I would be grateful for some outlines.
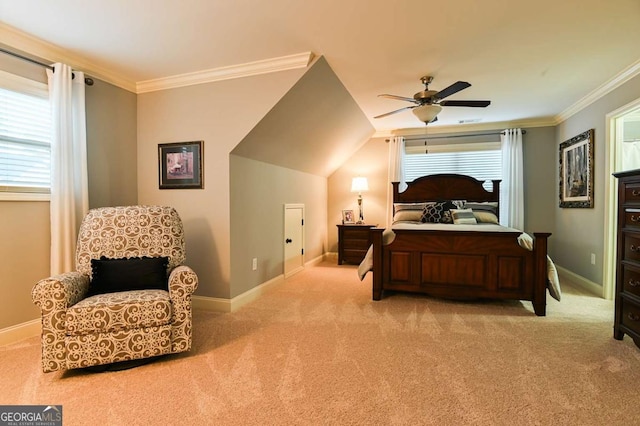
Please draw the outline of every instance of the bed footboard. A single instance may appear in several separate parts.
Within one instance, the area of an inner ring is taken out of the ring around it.
[[[547,257],[547,239],[551,233],[534,233],[534,249],[530,251],[519,246],[517,240],[519,232],[478,232],[415,230],[397,230],[392,244],[383,245],[382,228],[375,228],[370,231],[373,245],[373,300],[380,300],[386,290],[420,293],[446,298],[469,299],[479,298],[528,300],[532,302],[536,315],[542,316],[546,315]]]

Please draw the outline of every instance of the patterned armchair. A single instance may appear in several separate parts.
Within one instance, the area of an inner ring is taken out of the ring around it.
[[[183,225],[175,209],[161,206],[129,206],[92,209],[83,220],[79,233],[76,255],[76,270],[39,281],[32,290],[32,301],[40,307],[42,319],[42,367],[44,372],[85,367],[188,351],[191,347],[192,332],[191,296],[197,287],[198,277],[189,267],[182,265],[185,259],[185,249]],[[148,257],[157,258],[166,257],[167,289],[139,289],[91,295],[92,259],[129,259],[125,262]]]

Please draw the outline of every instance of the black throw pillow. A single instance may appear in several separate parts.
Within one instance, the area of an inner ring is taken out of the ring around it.
[[[92,273],[92,278],[89,289],[89,296],[100,294],[124,291],[150,289],[157,289],[168,290],[167,271],[168,257],[145,257],[114,259],[109,259],[103,256],[99,259],[91,259]]]

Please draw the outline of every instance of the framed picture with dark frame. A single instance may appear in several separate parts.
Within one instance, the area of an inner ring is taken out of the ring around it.
[[[594,204],[593,199],[594,164],[594,129],[590,129],[560,144],[559,160],[560,170],[559,195],[560,201],[559,206],[562,208],[593,208]]]
[[[158,145],[159,171],[159,189],[203,189],[203,141],[188,142],[166,143]]]

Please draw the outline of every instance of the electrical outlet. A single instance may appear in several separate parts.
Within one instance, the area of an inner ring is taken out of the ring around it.
[[[252,270],[255,271],[257,270],[257,258],[253,258],[252,261]]]
[[[591,264],[594,265],[596,264],[596,255],[593,253],[591,253],[591,258],[590,256]]]

